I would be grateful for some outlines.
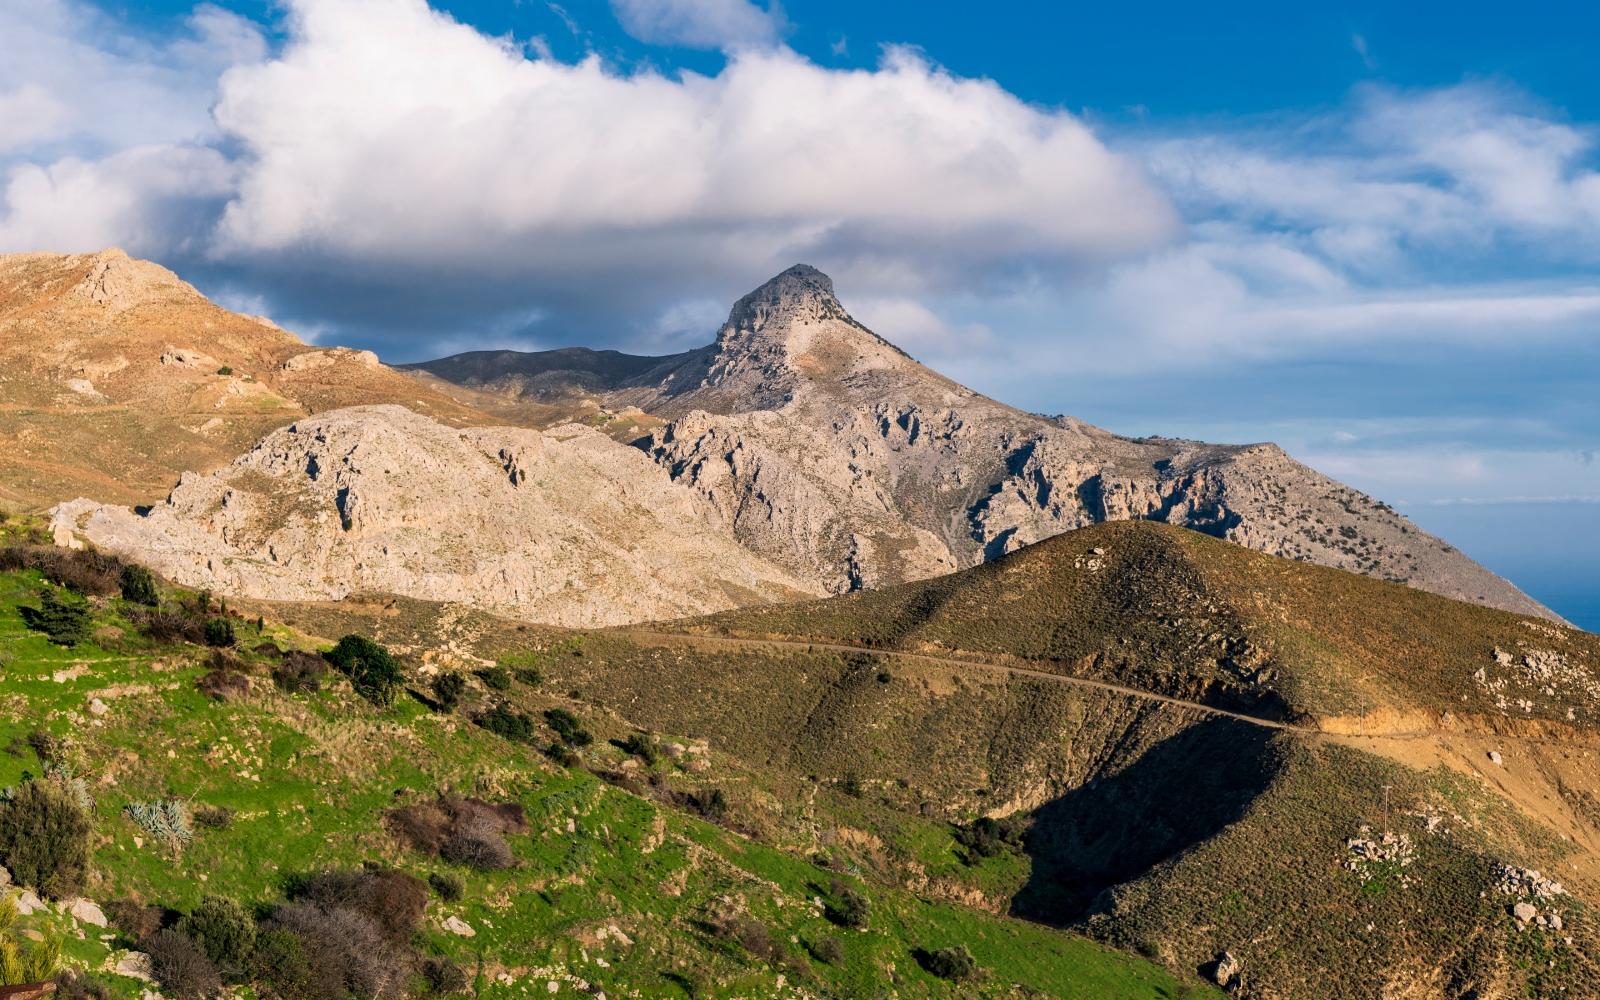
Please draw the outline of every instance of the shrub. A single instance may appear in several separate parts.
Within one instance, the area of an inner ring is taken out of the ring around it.
[[[228,807],[202,805],[195,808],[192,812],[192,819],[195,824],[213,830],[225,830],[231,827],[234,816],[234,811]]]
[[[1020,818],[999,820],[984,815],[965,826],[957,826],[954,831],[954,837],[968,852],[963,860],[969,864],[975,864],[978,859],[998,856],[1007,846],[1018,847],[1022,845],[1024,826]]]
[[[458,673],[441,673],[433,678],[430,686],[440,709],[447,713],[454,711],[466,690],[466,680]]]
[[[465,891],[465,884],[461,877],[452,873],[433,873],[428,876],[428,884],[439,897],[446,902],[457,902],[463,898]]]
[[[295,1000],[326,995],[336,997],[343,991],[332,984],[323,984],[321,993],[312,979],[314,973],[300,937],[296,933],[274,925],[258,932],[252,960],[252,977],[259,992],[276,1000]]]
[[[91,825],[88,813],[68,790],[58,782],[35,780],[23,784],[9,801],[0,806],[0,861],[20,884],[32,886],[43,894],[57,898],[68,897],[81,891],[88,872]]]
[[[217,617],[208,619],[203,626],[202,636],[206,645],[219,648],[233,647],[236,643],[236,634],[232,619]]]
[[[65,762],[67,750],[66,742],[62,737],[40,730],[29,732],[27,742],[40,761],[45,764],[60,764]]]
[[[490,689],[503,692],[509,690],[512,686],[512,679],[510,673],[504,668],[496,666],[478,670],[473,673]]]
[[[181,931],[168,929],[155,933],[144,945],[151,959],[153,972],[165,991],[182,1000],[193,1000],[215,996],[221,989],[221,978],[217,969],[200,945]]]
[[[234,372],[233,367],[224,365],[217,370],[217,375],[222,376],[231,376]]]
[[[182,609],[140,608],[131,612],[129,617],[147,637],[159,642],[180,642],[199,643],[203,641],[204,626],[202,620]]]
[[[146,940],[162,928],[166,912],[160,907],[148,906],[131,899],[120,899],[107,902],[103,908],[111,925],[121,931],[129,941],[137,944]]]
[[[857,798],[862,798],[864,791],[860,777],[852,772],[847,774],[838,782],[838,788],[845,794]]]
[[[816,958],[831,965],[837,965],[844,960],[844,948],[840,939],[836,937],[828,937],[818,942],[810,949]]]
[[[15,903],[8,898],[0,898],[0,986],[19,986],[43,982],[51,979],[59,969],[62,942],[59,937],[51,937],[27,947],[18,942],[11,929],[18,915]]]
[[[515,679],[530,687],[537,688],[541,686],[544,679],[542,674],[538,669],[531,667],[521,667],[514,670]]]
[[[676,803],[688,808],[713,821],[722,819],[727,811],[727,799],[722,789],[718,788],[696,790],[688,793],[675,793],[673,797]]]
[[[384,647],[362,636],[347,635],[325,656],[334,668],[349,678],[357,693],[377,707],[391,706],[402,680],[399,664]]]
[[[920,963],[930,974],[952,981],[963,981],[973,978],[977,970],[977,963],[965,945],[958,945],[942,948],[920,956]]]
[[[527,822],[521,806],[515,803],[494,805],[476,799],[442,796],[435,802],[392,810],[384,816],[386,824],[392,833],[416,850],[483,870],[497,870],[515,867],[515,858],[504,838],[505,833],[526,831]]]
[[[237,980],[246,973],[256,937],[256,928],[254,918],[234,899],[218,896],[206,896],[195,910],[180,922],[177,929],[201,948],[223,976]]]
[[[393,869],[374,868],[355,871],[330,870],[308,877],[294,894],[296,899],[317,903],[326,909],[343,908],[363,914],[371,919],[386,939],[397,944],[404,944],[409,941],[421,922],[428,901],[428,891],[421,879]]]
[[[120,579],[121,598],[133,603],[153,607],[159,605],[159,596],[153,576],[147,568],[136,564],[129,564],[123,568]]]
[[[569,711],[559,708],[550,708],[544,714],[547,723],[567,746],[578,747],[585,746],[592,742],[592,737],[581,725],[580,721]]]
[[[296,651],[286,654],[273,670],[273,681],[279,689],[287,693],[314,693],[320,689],[322,677],[327,673],[327,662],[320,656]]]
[[[36,569],[49,581],[84,595],[109,596],[119,592],[123,563],[116,557],[88,549],[71,550],[48,545],[24,545],[0,549],[0,570]]]
[[[196,683],[198,689],[214,701],[226,701],[247,695],[251,687],[249,678],[238,672],[227,669],[213,669],[198,679]]]
[[[53,1000],[116,1000],[115,996],[104,982],[77,970],[66,970],[55,979],[56,988]]]
[[[422,962],[420,970],[430,992],[437,995],[446,995],[464,992],[470,983],[464,968],[445,957],[429,957]]]
[[[515,712],[503,704],[498,704],[475,719],[476,724],[508,740],[515,742],[528,742],[532,738],[534,731],[534,723],[532,717],[525,713]]]
[[[43,633],[54,643],[67,647],[73,647],[85,640],[89,621],[89,613],[86,606],[61,600],[51,591],[47,590],[41,597],[39,608],[24,606],[18,610],[29,629]]]
[[[660,754],[654,740],[642,733],[633,733],[619,744],[620,748],[626,752],[637,757],[648,766],[655,764]]]
[[[835,878],[830,884],[830,892],[834,898],[833,903],[827,907],[826,915],[829,920],[843,927],[857,929],[867,927],[870,916],[870,902],[867,897],[853,887]]]
[[[776,959],[783,953],[772,937],[769,928],[758,919],[748,914],[736,914],[714,921],[717,937],[736,942],[752,954],[769,961]]]
[[[516,867],[516,859],[504,837],[500,825],[485,816],[472,816],[458,822],[440,849],[440,855],[446,860],[481,870],[504,870]]]
[[[347,993],[362,998],[403,997],[410,965],[409,956],[385,937],[371,916],[345,907],[327,907],[310,901],[296,901],[279,908],[268,921],[268,928],[286,931],[298,938],[307,973],[299,992],[287,995],[300,999],[342,998]]]

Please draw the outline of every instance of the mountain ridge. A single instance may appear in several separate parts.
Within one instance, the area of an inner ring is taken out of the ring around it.
[[[740,299],[709,346],[656,360],[634,355],[602,372],[611,356],[579,350],[505,356],[506,372],[535,371],[542,397],[587,396],[610,408],[635,407],[667,421],[635,443],[701,498],[709,517],[755,551],[838,592],[921,579],[973,565],[1072,528],[1105,520],[1145,518],[1187,526],[1267,552],[1405,582],[1442,594],[1556,619],[1548,609],[1381,503],[1301,465],[1275,444],[1218,445],[1172,438],[1126,438],[1069,416],[1043,417],[994,401],[924,366],[849,316],[823,272],[796,264]],[[495,376],[493,360],[474,355],[472,386],[517,394],[513,375]],[[443,359],[408,367],[448,379],[462,362]],[[563,380],[561,366],[576,363],[587,376]]]

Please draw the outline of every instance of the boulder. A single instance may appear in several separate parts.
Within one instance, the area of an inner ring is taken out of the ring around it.
[[[443,922],[444,929],[455,935],[470,938],[475,936],[477,931],[459,917],[452,915]]]
[[[103,928],[108,926],[107,917],[98,905],[88,899],[78,898],[64,905],[65,912],[81,923]]]
[[[1503,760],[1501,755],[1495,751],[1489,751],[1487,755],[1490,762],[1498,766],[1503,766]]]
[[[1512,908],[1512,914],[1519,924],[1526,924],[1532,922],[1538,915],[1538,911],[1532,904],[1525,901],[1518,901]]]
[[[1241,962],[1228,951],[1222,951],[1216,960],[1213,976],[1215,982],[1220,986],[1228,986],[1237,979],[1241,971]]]

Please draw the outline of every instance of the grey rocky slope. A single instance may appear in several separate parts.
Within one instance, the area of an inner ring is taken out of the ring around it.
[[[963,568],[1064,531],[1105,520],[1147,518],[1194,528],[1269,553],[1404,582],[1428,591],[1523,613],[1551,614],[1510,584],[1377,501],[1298,463],[1273,444],[1225,446],[1173,439],[1128,439],[1070,418],[1046,418],[998,403],[929,370],[854,320],[840,304],[826,275],[800,264],[738,301],[712,346],[661,359],[582,351],[460,356],[418,366],[442,378],[516,395],[595,394],[609,407],[635,406],[670,421],[637,444],[675,480],[693,489],[713,523],[755,552],[833,591],[903,582]]]
[[[82,499],[56,507],[53,526],[62,543],[84,536],[101,548],[129,555],[179,582],[232,595],[285,600],[336,599],[364,591],[463,602],[553,624],[591,626],[667,618],[822,593],[820,588],[769,563],[705,523],[697,501],[644,455],[584,426],[569,424],[545,432],[513,428],[454,428],[394,404],[347,408],[307,417],[268,435],[229,466],[209,474],[186,473],[165,502],[143,514]]]

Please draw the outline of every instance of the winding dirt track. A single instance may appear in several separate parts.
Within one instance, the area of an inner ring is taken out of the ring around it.
[[[775,638],[746,638],[623,628],[614,630],[612,634],[627,637],[643,645],[689,644],[704,648],[781,648],[867,654],[887,659],[978,669],[1098,690],[1184,708],[1214,716],[1224,717],[1266,728],[1312,736],[1326,736],[1321,730],[1246,714],[1104,681],[977,659],[966,659],[883,649],[839,643]],[[1386,734],[1385,738],[1420,738],[1428,733]]]

